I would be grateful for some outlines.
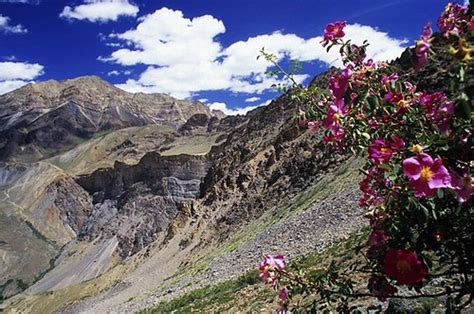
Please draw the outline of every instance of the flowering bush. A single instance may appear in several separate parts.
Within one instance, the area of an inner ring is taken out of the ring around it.
[[[309,105],[299,115],[300,125],[311,129],[324,128],[324,142],[343,153],[353,153],[367,159],[362,171],[364,177],[359,184],[362,194],[359,204],[364,208],[372,230],[368,238],[363,265],[353,264],[350,273],[335,269],[333,263],[325,272],[324,280],[307,279],[303,274],[295,275],[283,270],[285,264],[282,255],[274,258],[267,256],[260,266],[262,280],[277,289],[281,281],[285,285],[280,294],[280,309],[287,309],[289,297],[303,291],[321,296],[313,305],[334,302],[334,294],[344,301],[339,309],[347,309],[350,298],[373,296],[380,299],[408,297],[398,294],[398,286],[405,286],[416,291],[408,298],[448,295],[449,306],[463,307],[473,299],[474,243],[473,172],[472,105],[472,76],[471,58],[474,24],[471,10],[465,6],[449,3],[437,22],[442,35],[433,35],[430,22],[425,27],[415,49],[417,61],[412,77],[433,62],[442,62],[449,56],[442,69],[446,74],[445,91],[421,91],[405,74],[397,73],[397,65],[366,60],[366,41],[361,47],[344,40],[345,22],[330,23],[325,29],[322,43],[328,50],[338,45],[344,68],[329,79],[328,94],[295,85],[297,92],[295,97]],[[368,274],[367,290],[360,292],[351,276],[356,272]],[[439,277],[444,279],[444,285],[433,294],[424,290],[431,280]],[[264,56],[278,66],[271,55],[262,51]]]

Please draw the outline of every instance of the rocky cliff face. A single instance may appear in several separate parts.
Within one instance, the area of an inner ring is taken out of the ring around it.
[[[177,128],[183,124],[193,115],[199,113],[208,116],[215,116],[205,105],[198,102],[181,101],[165,95],[132,94],[119,89],[97,77],[83,77],[75,79],[62,81],[50,81],[27,85],[17,90],[0,96],[0,160],[18,160],[31,161],[48,157],[72,147],[100,132],[105,132],[133,126],[139,126],[150,124],[168,125]]]
[[[182,207],[192,206],[193,201],[199,193],[199,186],[209,166],[209,160],[203,156],[180,155],[176,156],[162,156],[157,153],[147,153],[138,164],[130,166],[117,162],[113,168],[98,170],[90,175],[77,178],[78,183],[93,196],[94,207],[92,213],[79,234],[79,238],[90,241],[98,237],[110,238],[116,236],[118,239],[120,255],[124,258],[137,252],[155,240],[157,233],[166,231],[171,221],[175,218]]]

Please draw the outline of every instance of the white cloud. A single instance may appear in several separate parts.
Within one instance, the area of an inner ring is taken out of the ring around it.
[[[256,109],[256,108],[268,105],[271,101],[272,100],[268,100],[256,106],[249,106],[238,108],[229,108],[225,103],[219,102],[214,102],[209,104],[205,104],[212,110],[219,110],[223,112],[227,115],[244,115],[250,111]]]
[[[115,63],[125,66],[140,64],[149,65],[137,79],[130,79],[116,86],[131,92],[166,93],[178,98],[187,98],[202,91],[227,90],[238,93],[259,94],[271,88],[272,84],[289,83],[264,74],[271,67],[271,63],[261,58],[257,60],[261,47],[276,55],[279,61],[286,58],[297,59],[301,61],[321,61],[327,64],[342,66],[335,48],[329,54],[321,44],[322,36],[305,39],[293,34],[284,34],[279,32],[251,37],[246,40],[236,42],[226,47],[222,46],[217,36],[225,32],[225,27],[223,22],[209,15],[202,16],[191,19],[184,17],[182,12],[163,8],[141,18],[137,27],[122,33],[112,34],[107,37],[123,42],[128,47],[115,50],[108,57],[98,57],[102,61]],[[372,44],[368,49],[368,57],[377,60],[389,60],[399,56],[404,49],[407,41],[392,38],[387,34],[369,26],[354,24],[347,26],[345,33],[355,43],[360,44],[367,38]],[[306,73],[295,76],[296,81],[300,83],[309,77]]]
[[[245,99],[245,102],[255,102],[260,100],[260,97],[252,97]]]
[[[0,62],[0,95],[8,92],[18,88],[29,83],[33,82],[33,80],[44,73],[42,65],[38,64],[34,64],[22,62]]]
[[[44,67],[39,64],[35,64],[20,62],[0,62],[0,81],[13,80],[31,80],[43,74]]]
[[[0,95],[2,95],[8,92],[12,91],[25,85],[31,82],[20,80],[12,80],[10,81],[0,81]]]
[[[108,76],[112,76],[127,75],[130,75],[132,72],[128,70],[122,71],[114,70],[107,73]]]
[[[1,14],[0,15],[0,31],[7,33],[24,34],[28,32],[26,28],[24,28],[21,24],[15,25],[11,25],[10,22],[10,18]]]
[[[73,7],[65,6],[59,17],[70,19],[87,20],[91,22],[98,22],[117,21],[120,16],[136,16],[139,10],[137,6],[131,3],[127,0],[85,0],[83,4]]]
[[[219,110],[223,112],[227,115],[244,115],[248,112],[258,107],[259,106],[249,106],[241,108],[233,108],[235,109],[228,108],[226,104],[221,102],[215,102],[213,103],[207,104],[211,110]]]

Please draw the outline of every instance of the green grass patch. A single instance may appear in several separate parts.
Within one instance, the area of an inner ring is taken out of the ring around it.
[[[41,232],[36,229],[30,221],[24,220],[25,223],[31,231],[35,237],[53,246],[54,246],[58,245],[53,241],[45,237]]]
[[[215,285],[196,289],[175,300],[162,302],[155,307],[138,312],[142,314],[159,313],[166,313],[173,312],[178,313],[201,312],[210,306],[228,303],[234,299],[235,293],[246,287],[260,282],[256,271],[250,271],[240,277],[236,280],[228,280]]]

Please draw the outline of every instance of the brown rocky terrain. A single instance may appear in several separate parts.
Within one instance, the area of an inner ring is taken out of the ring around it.
[[[294,119],[300,105],[292,100],[290,91],[266,106],[256,109],[244,116],[220,118],[200,104],[176,101],[161,95],[128,94],[95,79],[87,78],[58,83],[54,81],[49,89],[31,85],[0,99],[6,110],[0,114],[9,129],[0,135],[0,139],[16,148],[0,150],[9,163],[1,167],[0,177],[6,215],[0,223],[15,225],[27,241],[13,241],[7,227],[0,241],[0,252],[10,272],[0,273],[0,287],[4,297],[9,297],[31,285],[24,293],[10,299],[4,306],[20,312],[128,312],[150,306],[161,300],[176,297],[193,288],[232,278],[253,267],[263,254],[282,252],[291,257],[308,254],[348,235],[362,225],[357,206],[358,161],[325,149],[321,134],[298,127]],[[85,133],[70,132],[54,147],[48,146],[55,133],[37,121],[55,116],[51,112],[57,110],[57,99],[67,99],[68,104],[58,109],[74,112],[65,119],[53,120],[73,131],[69,118]],[[428,68],[417,74],[407,70],[414,53],[408,49],[394,65],[415,82],[440,84],[444,76],[426,75],[433,69]],[[25,257],[22,251],[28,251],[27,258],[37,261],[36,268],[24,273],[13,272],[15,262]],[[11,163],[27,155],[45,159],[39,163]],[[315,78],[312,83],[325,88],[328,77],[328,72]],[[34,113],[34,118],[27,113],[15,116],[14,110]],[[99,107],[102,118],[90,113]],[[82,142],[72,144],[71,138],[80,138]],[[54,149],[50,154],[44,154],[43,148]],[[105,130],[112,131],[107,134],[97,134]],[[38,200],[25,203],[25,198]]]
[[[180,101],[166,95],[158,94],[149,95],[140,93],[132,94],[119,89],[97,77],[91,76],[62,81],[50,81],[27,85],[15,91],[0,96],[0,160],[34,161],[48,157],[75,146],[83,141],[92,137],[96,134],[134,126],[140,126],[151,124],[167,125],[177,128],[187,121],[194,114],[201,113],[209,116],[213,115],[206,106],[198,102]]]

